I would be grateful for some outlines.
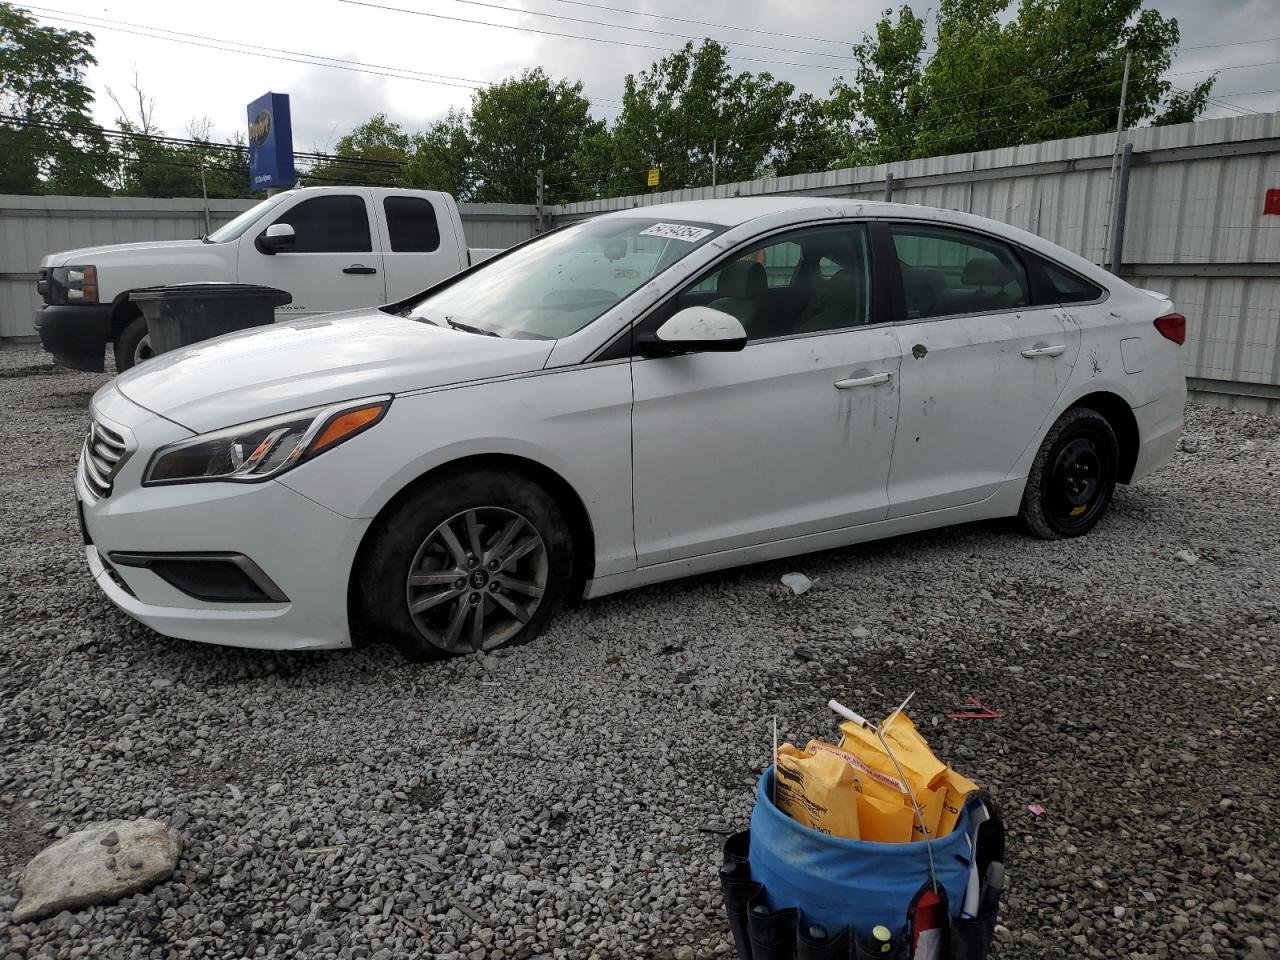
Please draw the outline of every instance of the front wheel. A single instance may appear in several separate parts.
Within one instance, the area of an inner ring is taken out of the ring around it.
[[[1059,539],[1080,536],[1092,529],[1105,513],[1112,498],[1117,475],[1118,445],[1113,429],[1105,417],[1089,408],[1074,408],[1065,412],[1048,432],[1029,473],[1019,516],[1029,532],[1043,539]]]
[[[537,636],[568,592],[572,570],[572,543],[564,518],[554,500],[543,489],[515,474],[482,471],[457,474],[423,485],[379,521],[357,577],[365,623],[394,641],[410,659],[417,660],[490,650],[526,642]]]
[[[150,343],[148,326],[144,317],[138,317],[126,325],[116,338],[114,350],[117,372],[122,372],[155,355]]]

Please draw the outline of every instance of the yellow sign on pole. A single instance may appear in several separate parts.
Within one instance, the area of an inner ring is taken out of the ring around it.
[[[648,170],[647,181],[647,185],[650,187],[655,187],[659,185],[660,179],[660,173],[658,168],[655,167]]]

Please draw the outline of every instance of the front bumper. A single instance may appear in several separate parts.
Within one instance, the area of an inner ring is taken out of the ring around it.
[[[105,350],[111,334],[112,303],[102,304],[61,304],[47,305],[35,312],[33,325],[45,350],[49,352],[58,365],[84,371],[101,372],[105,369]]]
[[[346,591],[356,552],[370,521],[348,519],[274,481],[256,484],[206,483],[143,488],[140,481],[151,449],[191,433],[142,409],[108,386],[95,400],[95,411],[128,428],[140,451],[125,461],[109,495],[98,499],[78,471],[75,490],[82,504],[88,566],[99,588],[124,612],[165,636],[209,643],[263,649],[341,648],[351,646]],[[232,553],[251,558],[287,599],[281,602],[218,602],[199,599],[180,590],[148,567],[108,564],[113,553],[155,554]]]

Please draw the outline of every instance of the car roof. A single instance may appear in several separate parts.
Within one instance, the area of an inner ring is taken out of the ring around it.
[[[840,216],[924,221],[941,225],[964,227],[1002,237],[1009,241],[1023,245],[1109,286],[1115,283],[1116,278],[1089,261],[1034,234],[1010,224],[957,210],[918,205],[869,200],[807,196],[755,196],[698,200],[639,206],[602,214],[609,218],[637,218],[700,222],[732,228],[766,216],[797,224],[808,220]]]

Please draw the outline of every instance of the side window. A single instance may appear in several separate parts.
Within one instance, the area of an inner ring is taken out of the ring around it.
[[[404,196],[389,196],[384,198],[383,205],[388,227],[391,252],[432,252],[438,249],[440,244],[440,233],[435,211],[432,203],[424,198]]]
[[[871,323],[871,269],[866,227],[858,223],[802,229],[783,234],[712,270],[678,295],[676,306],[707,305],[737,317],[752,340],[852,327]]]
[[[914,319],[970,313],[1016,309],[1030,304],[1028,279],[1021,261],[1010,246],[997,240],[959,230],[939,227],[896,224],[890,228],[901,269],[907,319]]]
[[[1093,301],[1101,297],[1104,293],[1100,287],[1067,269],[1037,255],[1032,255],[1033,271],[1039,274],[1036,301],[1050,304],[1060,304]]]
[[[367,210],[364,199],[357,195],[336,195],[311,198],[300,203],[277,217],[273,222],[290,224],[294,229],[297,240],[287,251],[293,253],[371,252],[372,248]]]

